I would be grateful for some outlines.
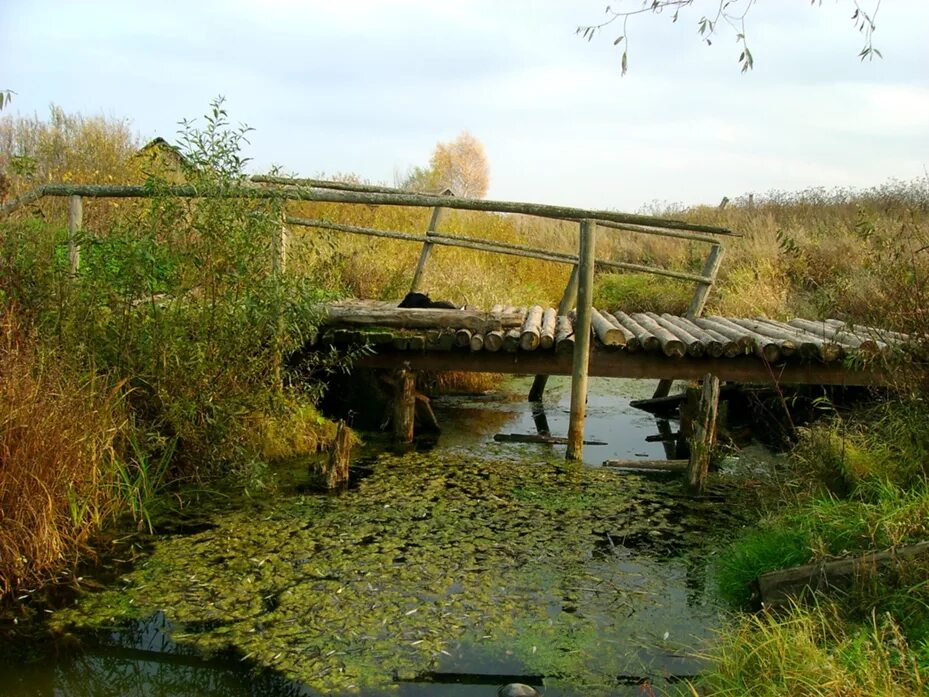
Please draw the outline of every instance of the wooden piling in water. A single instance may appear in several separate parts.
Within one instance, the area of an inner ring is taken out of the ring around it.
[[[701,494],[704,490],[710,462],[716,442],[716,431],[720,385],[718,378],[708,373],[704,378],[697,410],[697,414],[692,424],[692,434],[690,440],[690,456],[688,468],[688,488],[692,493]]]
[[[577,314],[575,322],[575,339],[572,372],[571,399],[566,460],[582,460],[583,440],[586,408],[592,312],[593,281],[595,258],[596,224],[589,220],[582,220],[580,226],[577,308]]]
[[[393,421],[394,434],[398,442],[406,444],[412,442],[414,438],[415,410],[416,405],[415,372],[408,370],[402,369],[397,371],[396,378],[397,390],[394,398]]]

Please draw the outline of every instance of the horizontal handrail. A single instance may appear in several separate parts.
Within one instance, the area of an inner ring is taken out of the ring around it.
[[[305,201],[422,207],[504,213],[514,213],[547,218],[578,221],[588,219],[613,223],[624,223],[655,228],[725,235],[733,235],[732,231],[726,228],[694,224],[683,221],[608,211],[598,211],[554,205],[464,198],[442,195],[410,193],[398,193],[394,191],[363,191],[315,187],[281,186],[274,188],[245,183],[206,194],[191,185],[174,185],[155,190],[148,186],[136,185],[81,185],[45,184],[0,208],[0,215],[6,214],[25,204],[45,196],[62,197],[74,195],[93,198],[149,198],[157,195],[196,198],[207,196],[222,198],[239,198],[263,200],[277,199]]]
[[[574,254],[542,250],[524,245],[432,233],[428,235],[418,235],[396,231],[390,231],[336,223],[317,219],[309,219],[287,216],[284,221],[287,224],[324,229],[341,232],[423,243],[427,242],[442,246],[458,247],[540,260],[574,265],[578,263],[578,256]],[[677,279],[702,283],[712,283],[713,277],[652,267],[633,263],[596,259],[596,265],[632,271],[645,272]]]

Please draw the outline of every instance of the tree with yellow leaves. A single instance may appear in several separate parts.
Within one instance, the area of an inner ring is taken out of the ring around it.
[[[430,160],[429,168],[416,167],[408,175],[402,187],[410,190],[435,192],[447,189],[457,196],[472,198],[480,198],[486,195],[489,183],[489,168],[485,151],[482,143],[468,131],[462,131],[454,141],[438,143]]]

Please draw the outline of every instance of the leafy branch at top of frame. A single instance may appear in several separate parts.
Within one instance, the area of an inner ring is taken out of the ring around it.
[[[716,0],[715,11],[702,15],[697,23],[697,31],[702,41],[710,46],[721,28],[730,27],[741,47],[739,61],[743,74],[754,67],[754,58],[748,46],[746,28],[746,16],[758,0]],[[614,46],[622,44],[621,72],[624,76],[628,69],[629,21],[638,15],[671,12],[672,22],[677,22],[683,9],[695,4],[696,0],[643,0],[637,9],[618,9],[611,5],[606,6],[607,19],[598,24],[578,26],[575,33],[590,42],[601,29],[617,22],[621,23],[621,31],[613,42]],[[859,32],[863,34],[865,43],[858,55],[861,60],[873,60],[874,56],[882,58],[881,52],[873,46],[873,33],[876,28],[875,19],[881,4],[881,0],[875,0],[874,7],[869,11],[862,8],[857,0],[853,0],[854,10],[851,18]],[[822,0],[810,0],[811,5],[822,4]]]

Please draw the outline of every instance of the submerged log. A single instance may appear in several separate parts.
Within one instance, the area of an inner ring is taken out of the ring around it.
[[[596,308],[591,308],[591,323],[596,336],[604,346],[623,346],[626,342],[626,337],[624,333],[611,322],[606,319]]]
[[[632,333],[643,350],[651,352],[655,352],[661,350],[661,344],[657,337],[652,334],[645,328],[625,313],[621,311],[617,311],[612,315],[620,325]]]
[[[540,334],[540,348],[547,350],[552,348],[555,343],[555,334],[557,315],[555,308],[546,308],[543,314],[542,323]]]
[[[415,421],[417,426],[431,432],[438,433],[441,431],[438,421],[432,408],[430,399],[424,395],[417,392],[415,395]]]
[[[343,421],[339,421],[335,437],[329,452],[325,469],[326,488],[333,489],[343,486],[349,481],[349,465],[353,441],[351,429]]]
[[[674,358],[682,358],[686,352],[686,345],[672,333],[666,329],[650,317],[642,313],[636,313],[632,315],[632,319],[651,334],[658,339],[662,351],[666,356]]]
[[[525,351],[532,351],[539,347],[541,343],[543,308],[538,305],[534,305],[528,312],[522,326],[519,341],[519,347]]]
[[[676,472],[685,471],[688,465],[688,460],[678,459],[670,460],[607,460],[602,463],[603,467],[623,469],[655,470],[660,471],[672,471]]]
[[[567,437],[554,436],[543,434],[511,434],[499,433],[494,435],[494,441],[501,442],[536,443],[556,445],[566,445],[568,441]],[[586,445],[607,445],[607,443],[602,441],[586,440],[582,442]]]
[[[759,576],[756,582],[761,602],[766,606],[778,606],[786,604],[805,593],[852,582],[857,579],[866,579],[900,561],[929,556],[929,541],[854,557],[809,564],[766,573]]]
[[[694,336],[679,326],[665,318],[652,312],[646,312],[645,314],[663,328],[668,331],[682,342],[686,348],[687,355],[697,358],[702,357],[706,352],[706,348],[700,339]]]
[[[688,488],[693,493],[699,494],[704,492],[710,462],[716,443],[716,428],[720,386],[718,378],[711,374],[707,374],[704,378],[701,391],[697,417],[693,423],[693,432],[690,441],[690,457],[688,467]]]

